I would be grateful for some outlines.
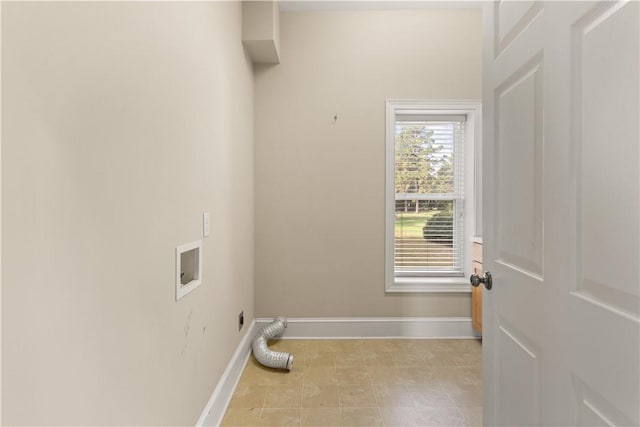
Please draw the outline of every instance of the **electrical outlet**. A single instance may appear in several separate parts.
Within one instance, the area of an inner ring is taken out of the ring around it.
[[[241,311],[238,317],[238,323],[239,331],[243,328],[244,322],[244,313],[245,312]]]

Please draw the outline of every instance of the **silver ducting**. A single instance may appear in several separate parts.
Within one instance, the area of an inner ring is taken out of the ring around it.
[[[289,353],[273,351],[268,348],[268,340],[282,334],[285,330],[287,326],[287,322],[286,318],[280,316],[275,318],[273,322],[262,328],[255,336],[252,343],[252,347],[254,356],[262,365],[272,368],[291,370],[293,365],[293,355]]]

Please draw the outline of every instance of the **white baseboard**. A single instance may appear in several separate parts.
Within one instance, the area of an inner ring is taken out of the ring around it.
[[[408,317],[406,318],[288,318],[288,326],[282,338],[299,339],[337,339],[360,338],[422,338],[457,339],[480,338],[472,329],[471,318],[463,317]],[[274,320],[271,318],[258,318],[255,325],[259,328]]]
[[[256,321],[254,320],[247,329],[243,338],[239,344],[209,400],[197,422],[196,426],[219,426],[221,422],[251,352],[251,341],[255,333],[256,327]]]

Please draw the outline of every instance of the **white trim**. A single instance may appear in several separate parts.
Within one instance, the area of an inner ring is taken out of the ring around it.
[[[288,318],[288,326],[281,338],[288,339],[339,339],[362,338],[415,338],[460,339],[479,338],[472,330],[471,318],[465,317],[414,317],[398,318],[368,317],[366,318]],[[273,318],[256,318],[256,327],[261,327],[273,321]]]
[[[2,309],[1,311],[2,303],[2,282],[1,277],[2,267],[1,263],[2,255],[2,232],[1,228],[2,220],[2,200],[1,187],[2,189],[1,180],[1,169],[2,160],[0,155],[0,427],[2,424],[2,357],[2,333],[1,335],[2,327]],[[2,97],[1,78],[0,81],[0,136],[2,133],[1,131],[2,127],[2,110],[1,101]],[[2,8],[0,3],[0,34],[2,33],[1,29],[2,15]],[[1,136],[0,139],[0,153],[2,152],[2,147]],[[0,54],[0,70],[2,69],[1,58]],[[0,46],[2,45],[0,35]]]
[[[428,114],[467,114],[467,122],[465,151],[465,179],[464,188],[466,189],[464,201],[465,222],[464,227],[464,277],[468,277],[472,272],[472,246],[471,237],[476,235],[476,209],[481,206],[481,201],[476,198],[476,190],[480,184],[475,162],[475,157],[481,149],[481,131],[482,115],[481,101],[477,100],[386,100],[385,162],[385,292],[389,293],[398,292],[408,293],[413,292],[435,292],[439,293],[458,292],[469,292],[470,288],[462,280],[452,284],[446,277],[441,279],[432,277],[427,280],[422,279],[410,281],[395,276],[394,267],[394,230],[395,216],[394,209],[395,189],[393,184],[394,180],[395,158],[395,145],[390,142],[395,140],[395,132],[396,111],[418,109],[431,110]]]
[[[469,281],[466,277],[432,277],[426,276],[420,277],[396,276],[394,280],[393,290],[387,290],[388,293],[411,293],[422,292],[445,293],[472,293],[472,288]]]
[[[254,336],[256,325],[255,319],[248,328],[238,346],[218,383],[215,388],[195,426],[219,426],[221,422],[236,387],[251,353],[251,340]]]

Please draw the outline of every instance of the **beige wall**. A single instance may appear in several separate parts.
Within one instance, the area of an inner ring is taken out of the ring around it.
[[[2,424],[159,425],[194,425],[242,336],[237,329],[237,315],[243,308],[247,319],[253,319],[253,99],[252,68],[241,47],[241,6],[237,3],[2,3],[2,294]],[[211,237],[204,240],[204,285],[177,303],[174,299],[174,247],[201,238],[203,211],[211,211]]]
[[[281,17],[281,65],[256,69],[255,82],[255,248],[256,316],[261,317],[280,315],[295,317],[422,316],[470,316],[470,294],[390,295],[384,293],[384,109],[386,99],[481,99],[481,10],[422,10],[417,11],[297,12],[283,13]]]

